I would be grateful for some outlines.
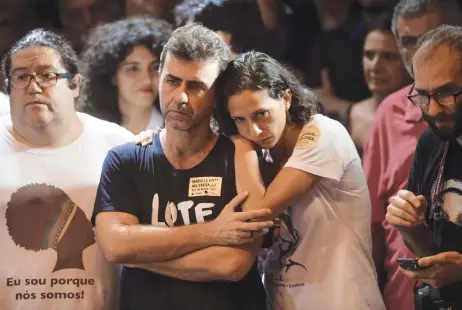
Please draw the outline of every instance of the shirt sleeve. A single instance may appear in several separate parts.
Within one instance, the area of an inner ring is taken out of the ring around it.
[[[139,209],[141,205],[140,198],[137,190],[133,172],[135,153],[135,147],[133,143],[129,143],[114,148],[109,151],[104,161],[102,169],[100,181],[97,192],[92,219],[92,223],[95,224],[96,215],[102,212],[110,212],[112,211],[128,213],[133,215],[139,218]]]
[[[387,149],[384,144],[388,142],[386,136],[389,131],[387,129],[386,115],[384,112],[386,102],[384,102],[377,112],[370,130],[369,135],[364,147],[362,160],[363,168],[366,178],[371,200],[371,229],[373,233],[381,228],[382,223],[385,218],[385,207],[387,203],[385,195],[387,182],[384,180],[388,159]]]
[[[297,169],[322,177],[338,181],[340,181],[343,175],[344,169],[346,167],[345,160],[348,150],[339,151],[340,146],[345,144],[337,140],[341,139],[350,139],[344,127],[340,124],[322,128],[316,122],[306,126],[302,131],[297,142],[292,155],[287,162],[284,167]]]

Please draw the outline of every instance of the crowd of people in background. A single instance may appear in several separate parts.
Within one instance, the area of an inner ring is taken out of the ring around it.
[[[438,195],[462,195],[462,174],[457,172],[462,130],[462,76],[457,68],[462,56],[462,0],[4,0],[0,2],[0,54],[2,61],[0,92],[0,243],[5,254],[0,257],[0,308],[8,310],[31,309],[103,310],[184,309],[273,309],[278,310],[327,309],[401,310],[420,309],[414,289],[420,281],[436,288],[462,281],[462,248],[456,244],[462,221],[462,204],[458,208],[459,197],[438,200]],[[433,212],[440,212],[450,227],[430,246],[420,240],[422,226],[438,232]],[[417,258],[434,272],[402,269],[397,258]],[[88,275],[87,283],[76,291],[72,285]],[[24,250],[43,253],[38,257],[23,254]],[[32,277],[38,284],[31,290]]]

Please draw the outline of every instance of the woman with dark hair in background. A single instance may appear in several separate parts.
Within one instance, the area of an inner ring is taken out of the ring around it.
[[[273,245],[268,254],[264,269],[265,284],[272,309],[285,310],[330,309],[383,310],[384,306],[377,283],[375,270],[371,254],[370,205],[369,193],[359,157],[352,140],[343,125],[338,122],[316,113],[316,98],[310,91],[306,92],[297,79],[277,61],[265,54],[256,52],[249,52],[236,57],[217,81],[217,95],[216,118],[223,133],[234,137],[236,174],[238,191],[248,191],[250,203],[273,210],[273,217],[280,215]],[[256,149],[266,149],[279,172],[266,190],[260,172]]]
[[[154,128],[163,126],[163,118],[159,110],[155,105],[158,93],[158,67],[162,48],[169,38],[173,29],[171,25],[165,21],[141,17],[126,19],[96,27],[90,34],[81,58],[83,66],[82,71],[85,78],[84,85],[83,99],[85,112],[99,118],[119,124],[134,133],[138,133],[147,128]]]
[[[371,28],[365,38],[363,50],[363,66],[364,78],[372,96],[359,102],[353,104],[347,109],[345,120],[346,126],[360,154],[368,137],[370,128],[374,119],[375,113],[379,105],[386,96],[410,83],[411,79],[406,70],[399,51],[396,39],[391,30],[391,19],[388,17],[384,17],[372,23]]]

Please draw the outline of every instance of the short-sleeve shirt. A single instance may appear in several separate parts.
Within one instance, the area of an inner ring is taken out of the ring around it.
[[[11,113],[10,112],[10,109],[9,96],[1,92],[0,93],[0,116]]]
[[[265,267],[265,283],[273,309],[295,310],[301,309],[332,310],[337,309],[378,310],[385,309],[378,286],[371,252],[370,209],[370,199],[360,159],[353,142],[342,124],[322,115],[316,115],[302,130],[292,155],[288,160],[284,168],[297,169],[320,177],[319,181],[305,194],[287,209],[282,217],[276,239],[268,255]]]
[[[385,244],[386,250],[383,263],[386,276],[386,282],[383,289],[383,295],[387,310],[403,310],[414,309],[414,298],[413,293],[414,281],[402,273],[396,260],[399,256],[411,258],[416,257],[405,245],[400,233],[385,220],[386,208],[389,202],[389,198],[394,195],[400,190],[406,188],[416,146],[419,138],[428,125],[422,118],[422,113],[420,108],[413,105],[407,98],[411,84],[389,95],[382,101],[376,112],[364,150],[362,160],[371,198],[371,204],[372,218],[371,227],[373,235],[383,229],[385,234]]]
[[[104,164],[93,217],[93,221],[98,212],[113,211],[129,213],[138,218],[140,224],[170,227],[199,223],[215,219],[226,205],[236,194],[234,166],[234,144],[227,138],[220,135],[216,144],[203,161],[191,169],[180,170],[174,168],[165,156],[158,133],[154,138],[153,144],[146,147],[138,146],[132,142],[112,149],[108,154]],[[234,310],[253,309],[257,310],[265,308],[265,293],[255,264],[248,275],[238,282],[217,281],[213,282],[192,282],[161,275],[137,268],[124,268],[121,291],[121,310],[182,309],[227,309]]]
[[[459,237],[462,236],[462,166],[461,162],[462,154],[462,138],[456,140],[451,140],[450,142],[442,179],[444,183],[442,195],[443,199],[442,209],[444,219],[443,224],[442,243],[434,249],[435,253],[452,251],[456,251],[462,254],[462,244]],[[429,207],[426,214],[428,218],[431,202],[431,189],[437,177],[440,164],[443,157],[445,146],[445,142],[439,139],[429,127],[422,135],[417,145],[413,163],[410,174],[407,189],[416,194],[425,196],[429,203]]]
[[[0,296],[0,310],[118,310],[120,274],[120,268],[106,260],[101,249],[96,242],[91,218],[102,166],[107,153],[112,147],[134,140],[133,135],[123,127],[93,117],[82,113],[77,114],[83,125],[83,131],[77,139],[70,144],[60,148],[37,148],[26,145],[16,139],[9,129],[12,125],[11,115],[0,116]]]

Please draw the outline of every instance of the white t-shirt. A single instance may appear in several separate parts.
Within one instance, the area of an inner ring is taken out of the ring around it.
[[[0,116],[11,113],[10,112],[10,107],[9,96],[1,92],[0,93]]]
[[[265,265],[265,284],[271,303],[272,310],[381,310],[385,308],[377,283],[375,267],[372,258],[372,247],[370,226],[371,218],[370,198],[360,159],[353,143],[348,133],[340,123],[321,115],[315,115],[301,132],[294,150],[285,167],[295,168],[322,177],[304,196],[299,198],[282,216],[273,247],[269,251]]]
[[[0,291],[0,310],[115,310],[118,303],[119,267],[106,261],[95,241],[93,226],[90,222],[103,161],[109,149],[117,145],[133,140],[133,135],[118,125],[100,120],[85,114],[77,114],[84,125],[84,131],[73,143],[65,147],[56,149],[30,148],[14,139],[8,130],[12,120],[8,114],[0,118]]]

